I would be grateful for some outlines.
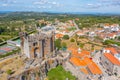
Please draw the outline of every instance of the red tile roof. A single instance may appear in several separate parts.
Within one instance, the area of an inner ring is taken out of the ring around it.
[[[69,49],[72,53],[72,56],[80,57],[84,57],[90,55],[90,52],[89,52],[85,50],[82,50],[79,54],[78,52],[78,48],[68,48],[68,51]]]
[[[78,66],[85,66],[83,67],[87,66],[88,68],[91,72],[91,73],[96,74],[102,74],[102,72],[99,68],[92,60],[93,59],[88,58],[88,55],[90,55],[90,52],[84,50],[80,52],[82,53],[78,53],[77,49],[78,51],[77,47],[76,49],[74,48],[69,48],[67,49],[72,51],[72,58],[71,56],[70,61],[73,65]],[[87,69],[82,69],[81,71],[86,74],[88,74]]]
[[[88,67],[90,70],[92,74],[102,74],[102,72],[98,66],[93,62],[89,65],[88,66]]]
[[[86,68],[80,68],[80,69],[84,74],[88,74],[88,72]]]
[[[102,74],[102,71],[100,69],[90,58],[86,57],[84,60],[88,65],[88,67],[92,74]]]
[[[76,66],[86,66],[87,64],[83,61],[85,60],[80,60],[79,58],[73,57],[71,59],[70,57],[70,62]]]
[[[98,66],[89,58],[87,57],[82,60],[78,59],[80,58],[72,57],[70,60],[70,62],[76,66],[87,66],[91,73],[94,74],[102,74],[102,72]],[[86,74],[88,74],[88,73],[87,69],[82,69],[81,71]]]
[[[105,50],[110,50],[113,55],[117,54],[117,50],[115,48],[111,47],[109,48],[105,48]]]
[[[61,38],[65,35],[61,34],[56,34],[55,37],[57,38]]]
[[[107,26],[111,26],[110,25],[109,23],[107,23],[103,25]]]
[[[104,56],[112,63],[116,65],[119,65],[120,67],[120,61],[111,54],[109,53],[104,53]]]
[[[111,33],[107,35],[110,37],[114,37],[117,33]]]

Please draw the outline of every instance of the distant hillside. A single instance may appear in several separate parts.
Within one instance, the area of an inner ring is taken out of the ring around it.
[[[32,18],[36,19],[40,19],[43,18],[48,17],[61,16],[61,14],[55,13],[49,13],[43,12],[45,13],[35,12],[0,12],[0,21],[5,21],[3,20],[7,21],[10,20],[8,21],[13,20],[19,20],[30,19],[34,19]]]
[[[115,16],[119,17],[120,15],[118,14],[119,15],[109,14],[105,14],[95,13],[97,14],[89,13],[60,13],[46,12],[14,12],[6,11],[4,12],[0,12],[0,21],[4,21],[19,20],[33,19],[37,20],[42,19],[47,19],[51,20],[52,19],[53,20],[55,18],[63,19],[64,18],[71,18],[69,17],[74,18],[78,17],[93,16]]]

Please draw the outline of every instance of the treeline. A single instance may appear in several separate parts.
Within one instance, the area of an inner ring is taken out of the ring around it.
[[[79,28],[81,28],[81,29],[85,27],[89,28],[92,27],[100,27],[100,24],[108,23],[111,24],[120,24],[120,18],[118,15],[117,17],[113,16],[86,16],[84,17],[79,17],[79,20],[76,20],[77,25],[78,23]]]

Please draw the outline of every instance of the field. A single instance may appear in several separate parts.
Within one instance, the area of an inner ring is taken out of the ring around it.
[[[94,50],[99,50],[104,46],[102,45],[104,44],[93,41],[91,41],[85,37],[76,37],[74,36],[69,39],[67,40],[62,40],[62,42],[65,42],[68,48],[70,47],[79,48],[79,47],[85,50],[91,51]],[[74,42],[71,42],[71,39],[74,39]]]

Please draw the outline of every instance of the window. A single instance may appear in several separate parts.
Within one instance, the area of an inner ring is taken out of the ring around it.
[[[104,62],[108,65],[109,65],[107,61]]]
[[[37,44],[37,42],[33,43],[33,46],[36,46]]]

